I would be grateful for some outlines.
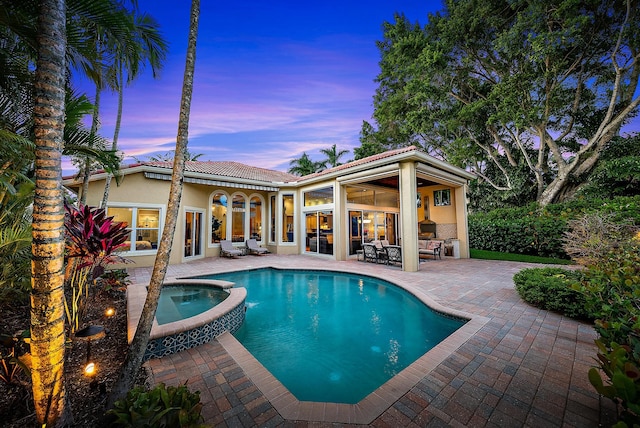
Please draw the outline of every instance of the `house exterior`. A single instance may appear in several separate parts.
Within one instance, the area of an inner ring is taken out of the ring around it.
[[[378,239],[402,246],[402,269],[408,271],[418,271],[418,239],[440,239],[445,241],[453,256],[465,258],[469,256],[467,222],[466,189],[468,180],[474,178],[472,174],[429,156],[412,146],[368,157],[303,177],[228,161],[186,162],[183,192],[170,263],[182,263],[201,258],[219,256],[221,240],[230,240],[235,246],[244,247],[247,239],[252,238],[275,254],[308,254],[340,260],[356,257],[363,243]],[[132,233],[123,255],[141,266],[152,266],[164,223],[172,169],[171,162],[146,162],[124,167],[121,186],[112,186],[106,212],[118,221],[125,221]],[[87,204],[95,206],[100,204],[104,190],[106,173],[92,174],[86,197]],[[65,179],[62,184],[75,193],[81,192],[81,182],[74,179]]]

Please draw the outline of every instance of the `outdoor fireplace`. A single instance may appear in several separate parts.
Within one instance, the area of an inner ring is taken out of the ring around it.
[[[436,238],[436,224],[434,221],[427,219],[418,222],[418,239],[429,239]]]

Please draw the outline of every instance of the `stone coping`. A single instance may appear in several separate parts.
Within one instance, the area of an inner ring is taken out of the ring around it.
[[[223,301],[209,310],[192,317],[170,323],[159,325],[154,317],[154,319],[150,336],[150,340],[168,336],[193,329],[204,325],[229,313],[245,300],[247,292],[244,287],[233,288],[233,283],[228,281],[200,279],[179,279],[171,278],[164,281],[163,286],[182,285],[190,285],[199,284],[207,286],[220,288],[228,291],[230,295]],[[131,343],[140,318],[146,297],[147,290],[147,286],[143,284],[135,284],[128,287],[127,294],[128,340]]]
[[[403,286],[394,281],[374,276],[369,276],[388,282],[412,294],[433,311],[445,316],[467,320],[467,322],[437,345],[356,404],[300,401],[276,378],[231,334],[227,332],[217,337],[218,341],[238,364],[284,419],[313,422],[362,424],[369,424],[379,416],[412,388],[430,372],[480,330],[490,320],[487,318],[444,307],[422,291],[408,284]],[[315,269],[300,269],[307,270],[346,273],[351,272],[334,269]]]

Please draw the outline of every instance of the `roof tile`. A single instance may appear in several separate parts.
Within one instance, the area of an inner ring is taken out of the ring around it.
[[[189,161],[185,162],[185,172],[200,173],[228,177],[259,181],[268,182],[296,182],[300,177],[284,172],[246,165],[238,162],[230,161]],[[172,162],[143,162],[144,165],[161,168],[166,168],[170,169],[174,166]]]

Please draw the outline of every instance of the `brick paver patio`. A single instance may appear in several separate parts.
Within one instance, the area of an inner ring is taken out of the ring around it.
[[[451,349],[436,367],[421,374],[419,381],[369,424],[375,427],[434,427],[443,426],[466,427],[586,427],[609,426],[614,419],[614,409],[609,401],[598,396],[588,382],[587,373],[595,358],[594,331],[590,325],[529,306],[520,299],[514,289],[512,279],[515,272],[532,265],[522,263],[476,260],[431,260],[421,263],[419,272],[402,272],[400,268],[356,261],[334,262],[318,256],[263,256],[247,256],[236,259],[206,259],[169,267],[168,277],[173,278],[267,266],[287,268],[331,269],[378,276],[424,294],[442,306],[486,319],[479,330],[455,349]],[[353,424],[331,424],[330,408],[320,403],[300,420],[285,419],[266,397],[264,379],[251,379],[242,366],[245,362],[237,362],[219,341],[215,340],[205,345],[148,362],[156,382],[177,385],[187,381],[191,390],[200,390],[206,424],[217,427],[321,426],[357,426]],[[150,268],[129,269],[133,283],[147,284],[150,276]],[[312,415],[325,415],[314,421]]]

